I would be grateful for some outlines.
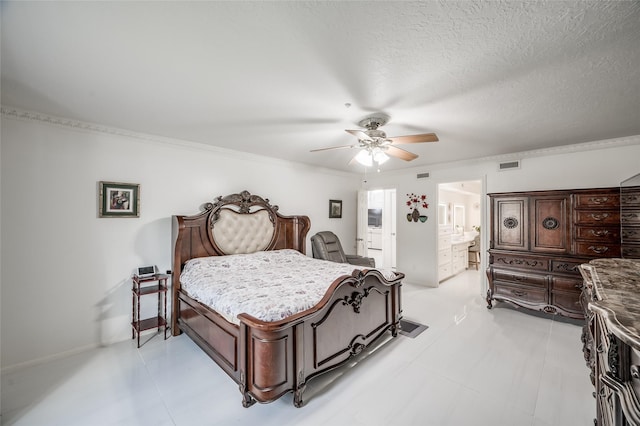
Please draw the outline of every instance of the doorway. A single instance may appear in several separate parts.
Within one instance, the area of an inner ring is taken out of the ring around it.
[[[395,270],[396,266],[396,189],[379,189],[377,190],[361,190],[358,197],[357,254],[375,259],[376,267]]]
[[[469,269],[480,270],[480,257],[482,242],[481,234],[482,214],[481,202],[482,186],[482,180],[473,180],[438,184],[438,281],[441,282]],[[476,246],[477,250],[469,250],[471,246]]]

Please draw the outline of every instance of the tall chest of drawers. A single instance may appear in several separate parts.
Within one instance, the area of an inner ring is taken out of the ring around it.
[[[596,257],[620,257],[620,193],[618,187],[612,188],[489,194],[491,201],[491,238],[489,254],[487,305],[491,309],[495,300],[509,302],[517,306],[578,319],[585,318],[580,303],[580,290],[583,282],[578,266]]]

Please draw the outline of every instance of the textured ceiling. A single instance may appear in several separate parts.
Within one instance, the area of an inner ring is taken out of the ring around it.
[[[369,2],[2,2],[1,36],[2,105],[154,135],[192,141],[342,170],[361,171],[348,163],[356,150],[308,152],[314,149],[357,142],[343,130],[357,128],[356,123],[368,113],[383,111],[392,117],[383,129],[390,136],[436,131],[441,142],[401,146],[419,155],[412,163],[392,159],[381,168],[387,170],[474,158],[640,134],[640,1]]]

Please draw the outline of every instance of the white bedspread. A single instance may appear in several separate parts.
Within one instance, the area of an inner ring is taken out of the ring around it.
[[[313,259],[294,250],[287,249],[225,256],[217,256],[191,259],[186,264],[180,278],[182,288],[189,296],[214,309],[230,322],[238,324],[237,314],[246,313],[264,321],[271,322],[280,320],[310,308],[319,303],[334,280],[343,275],[350,275],[358,266]],[[393,272],[376,268],[388,281],[397,278]]]

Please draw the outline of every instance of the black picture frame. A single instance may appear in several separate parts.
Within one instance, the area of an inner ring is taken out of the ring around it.
[[[114,217],[139,217],[140,213],[140,185],[138,184],[115,182],[99,181],[99,218]]]
[[[329,200],[329,218],[342,218],[342,200]]]

